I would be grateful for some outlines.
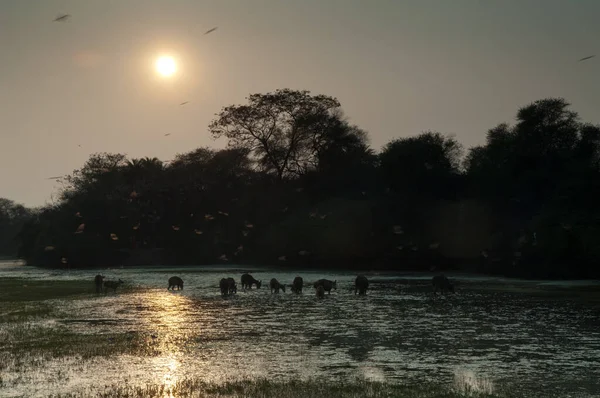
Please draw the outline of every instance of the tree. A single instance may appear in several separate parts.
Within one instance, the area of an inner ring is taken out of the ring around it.
[[[17,203],[8,199],[0,198],[0,256],[13,256],[17,254],[18,246],[16,239],[23,226],[32,216],[32,211]]]
[[[396,139],[385,145],[379,157],[384,180],[394,192],[414,193],[432,197],[440,197],[455,196],[454,187],[460,174],[462,147],[454,138],[445,136],[437,132],[426,132],[414,137]]]
[[[515,125],[503,123],[488,131],[485,144],[471,149],[463,162],[461,145],[453,138],[434,132],[392,140],[377,154],[370,148],[367,132],[349,122],[342,114],[338,101],[331,97],[310,95],[308,91],[279,90],[273,93],[252,95],[247,105],[225,107],[211,125],[213,137],[227,137],[228,149],[199,148],[176,156],[168,165],[155,158],[128,159],[123,154],[95,154],[67,179],[60,201],[26,215],[25,209],[9,201],[0,201],[0,239],[5,243],[19,225],[13,221],[26,217],[18,237],[21,255],[31,264],[63,267],[62,257],[68,258],[69,266],[102,266],[119,263],[123,252],[148,255],[160,249],[162,261],[172,264],[212,264],[224,255],[239,264],[260,263],[360,266],[375,264],[396,269],[428,269],[430,265],[465,267],[470,257],[486,248],[491,266],[484,267],[490,272],[537,277],[599,277],[600,225],[600,126],[581,123],[564,99],[542,99],[519,109]],[[77,231],[85,223],[85,232]]]
[[[316,152],[314,142],[315,135],[320,133],[329,121],[332,113],[341,106],[335,98],[323,95],[312,95],[306,90],[301,91],[282,89],[268,94],[252,94],[248,99],[248,105],[234,105],[226,107],[218,114],[218,118],[208,126],[213,138],[227,137],[229,147],[246,149],[253,154],[261,170],[275,175],[276,179],[280,181],[287,177],[301,175],[309,167]]]

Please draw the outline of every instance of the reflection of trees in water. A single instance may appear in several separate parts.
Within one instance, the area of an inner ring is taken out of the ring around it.
[[[348,355],[356,362],[363,362],[367,360],[371,351],[373,351],[375,344],[375,339],[373,333],[365,330],[358,330],[356,336],[332,336],[331,331],[321,331],[313,335],[308,338],[308,344],[312,347],[320,347],[324,345],[333,346],[332,349],[346,350]]]
[[[352,345],[347,352],[350,357],[354,360],[358,362],[363,362],[367,360],[370,352],[374,349],[374,343],[373,334],[370,332],[362,330],[358,330],[358,336],[354,340]]]

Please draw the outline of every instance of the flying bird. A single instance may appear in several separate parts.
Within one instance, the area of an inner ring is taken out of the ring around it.
[[[63,14],[61,15],[60,15],[52,21],[55,22],[61,22],[65,21],[72,16],[69,14]]]
[[[218,27],[213,27],[215,28],[210,29],[204,33],[204,35],[208,34],[216,30],[217,30]]]
[[[238,256],[242,251],[243,253],[243,245],[240,245],[236,250],[234,253],[235,256]]]
[[[53,180],[58,180],[64,177],[62,176],[58,176],[54,177],[51,177],[46,179]]]
[[[579,62],[587,60],[595,57],[595,55],[590,55],[592,56],[589,56],[579,59]]]
[[[185,101],[185,102],[180,103],[180,106],[182,106],[189,103],[189,101]]]

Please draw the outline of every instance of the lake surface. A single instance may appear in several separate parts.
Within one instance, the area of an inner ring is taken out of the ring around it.
[[[49,361],[42,367],[16,370],[9,367],[3,373],[5,396],[43,396],[122,383],[173,383],[184,377],[201,377],[211,381],[260,377],[281,379],[326,377],[335,380],[359,377],[401,384],[421,383],[452,384],[459,378],[472,378],[498,389],[508,389],[518,395],[530,397],[583,397],[600,396],[600,318],[599,301],[572,293],[600,284],[596,282],[567,282],[515,281],[510,279],[449,275],[456,284],[457,294],[432,298],[430,274],[367,273],[371,284],[368,296],[355,296],[353,288],[355,273],[294,271],[216,266],[212,267],[142,268],[111,269],[101,271],[109,279],[121,278],[128,286],[115,294],[91,294],[75,299],[53,300],[51,304],[60,309],[61,316],[41,321],[59,328],[68,328],[79,333],[141,332],[150,334],[155,354],[146,356],[117,355],[111,358],[93,358],[86,360],[63,358]],[[13,277],[47,280],[88,280],[92,290],[95,271],[56,271],[0,262],[0,278]],[[320,278],[337,280],[338,288],[323,299],[316,299],[311,283]],[[218,288],[219,279],[232,276],[238,282],[238,294],[223,298]],[[243,271],[252,271],[252,275],[263,282],[262,288],[242,292],[239,280]],[[167,278],[178,274],[185,282],[184,291],[167,291]],[[290,293],[289,286],[297,274],[305,278],[304,294],[297,295]],[[289,285],[285,293],[271,294],[267,283],[273,277]],[[56,373],[61,371],[65,376],[57,384]]]

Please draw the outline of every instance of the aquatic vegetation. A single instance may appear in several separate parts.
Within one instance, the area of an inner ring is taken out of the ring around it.
[[[20,278],[0,278],[0,302],[16,302],[37,301],[67,298],[72,298],[76,296],[94,292],[93,280],[40,280]]]
[[[28,278],[18,278],[18,270],[0,272],[0,342],[1,397],[8,391],[15,397],[77,396],[120,397],[252,396],[267,397],[307,396],[376,397],[559,397],[574,393],[586,398],[600,391],[598,381],[590,371],[600,362],[600,342],[597,338],[597,288],[523,281],[450,277],[456,284],[456,294],[433,297],[430,276],[369,274],[369,293],[365,296],[355,295],[354,274],[253,269],[256,280],[276,279],[288,285],[300,274],[307,286],[301,294],[286,293],[270,294],[270,289],[248,289],[226,297],[220,295],[219,281],[223,276],[240,275],[246,270],[222,267],[216,269],[182,268],[176,271],[186,282],[185,290],[167,290],[171,269],[153,268],[106,270],[111,280],[126,280],[123,291],[96,294],[93,280],[98,271],[58,272],[22,267]],[[337,281],[337,289],[320,300],[315,296],[313,282],[325,278]]]
[[[231,381],[220,383],[207,383],[199,379],[190,378],[178,382],[171,387],[164,384],[155,384],[142,387],[120,386],[108,386],[96,393],[72,393],[60,395],[50,395],[49,398],[82,398],[86,397],[111,398],[162,398],[166,397],[189,398],[215,398],[220,397],[243,398],[295,398],[300,397],[323,398],[454,398],[472,397],[477,398],[495,398],[504,396],[480,393],[476,395],[459,393],[446,388],[433,385],[419,386],[407,386],[361,380],[351,382],[322,380],[276,382],[264,379],[236,381]]]

